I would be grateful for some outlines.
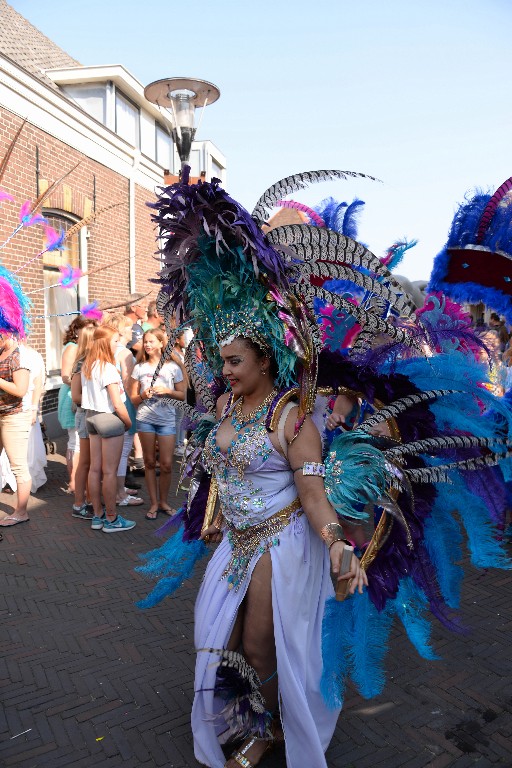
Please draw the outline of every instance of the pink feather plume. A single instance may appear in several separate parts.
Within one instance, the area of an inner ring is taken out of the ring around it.
[[[70,264],[58,267],[61,274],[58,282],[62,287],[67,289],[75,286],[83,275],[82,271],[77,268],[73,268]]]
[[[86,305],[81,308],[80,314],[87,318],[92,320],[96,320],[100,321],[102,319],[103,313],[102,311],[98,309],[98,301],[94,301],[91,303]]]

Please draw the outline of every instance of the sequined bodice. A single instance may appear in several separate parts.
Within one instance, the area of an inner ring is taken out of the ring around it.
[[[225,517],[236,527],[242,529],[263,521],[295,499],[297,494],[288,462],[273,446],[264,425],[260,423],[254,425],[248,430],[236,435],[226,453],[222,452],[217,443],[217,432],[225,417],[213,429],[207,439],[203,453],[203,461],[207,469],[213,473],[217,481],[221,506]]]

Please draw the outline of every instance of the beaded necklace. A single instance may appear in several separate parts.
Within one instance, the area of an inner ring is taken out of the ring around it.
[[[268,410],[268,407],[277,394],[277,390],[274,388],[264,400],[252,411],[247,414],[243,414],[242,410],[243,402],[243,396],[239,399],[232,413],[231,420],[231,424],[237,432],[243,429],[248,429],[251,424],[257,423]]]
[[[277,390],[274,389],[255,410],[245,415],[240,411],[243,404],[243,397],[238,401],[235,407],[228,411],[215,426],[208,437],[203,455],[206,466],[212,469],[215,467],[219,470],[226,472],[226,464],[236,469],[240,480],[242,480],[246,469],[257,453],[264,456],[266,452],[266,432],[259,423],[267,414],[271,404],[276,395]],[[217,432],[220,426],[230,415],[235,434],[224,457],[216,441]],[[220,469],[224,464],[224,470]]]

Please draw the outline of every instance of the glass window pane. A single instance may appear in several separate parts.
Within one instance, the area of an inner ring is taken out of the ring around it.
[[[70,85],[64,86],[63,89],[84,111],[103,124],[106,125],[106,87],[104,84],[96,85],[74,86]]]
[[[79,309],[79,302],[78,285],[71,289],[66,289],[59,287],[49,287],[57,284],[60,274],[57,267],[69,264],[75,268],[80,267],[80,237],[78,231],[65,244],[65,250],[48,252],[43,255],[43,282],[46,289],[44,293],[44,301],[46,348],[46,367],[49,374],[60,370],[60,365],[62,350],[62,344],[64,333],[75,315],[65,314]],[[67,231],[73,226],[75,222],[57,214],[42,211],[49,224],[57,231],[63,229]],[[63,315],[59,317],[49,317],[49,315]],[[40,246],[45,247],[44,241]]]
[[[173,171],[173,142],[171,136],[161,126],[157,125],[156,128],[156,162],[166,170]]]
[[[116,89],[116,133],[133,147],[140,148],[139,113],[139,109],[120,93]]]
[[[46,366],[49,373],[60,371],[64,332],[76,315],[69,315],[65,313],[77,311],[79,304],[77,287],[66,289],[58,287],[50,287],[57,282],[59,275],[57,270],[44,267],[43,273],[44,285],[48,289],[44,291],[45,297],[45,317],[46,355]],[[48,317],[48,315],[64,315],[59,317]]]

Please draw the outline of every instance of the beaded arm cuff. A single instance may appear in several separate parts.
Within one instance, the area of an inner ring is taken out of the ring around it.
[[[351,543],[344,537],[344,532],[342,526],[338,523],[328,523],[321,528],[320,535],[329,549],[336,542],[341,541],[351,547]]]
[[[325,477],[325,466],[323,463],[315,462],[304,462],[302,469],[303,476],[316,476]]]

